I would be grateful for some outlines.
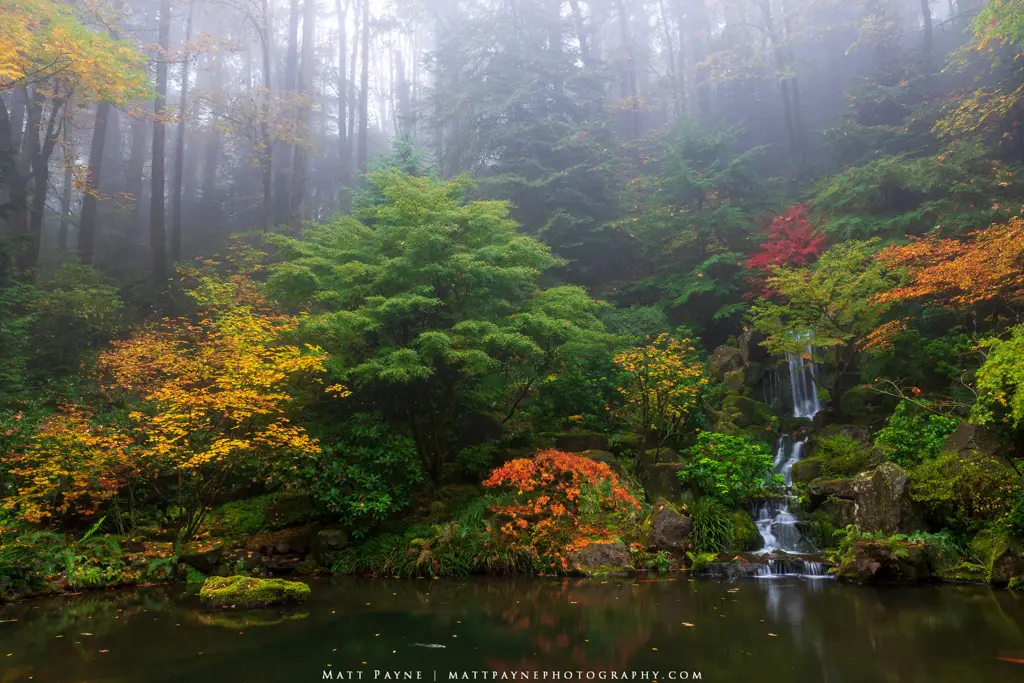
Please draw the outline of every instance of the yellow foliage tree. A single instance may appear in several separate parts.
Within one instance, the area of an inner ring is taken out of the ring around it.
[[[647,433],[654,432],[658,437],[655,460],[666,441],[678,432],[695,405],[703,387],[708,384],[703,364],[697,357],[695,346],[690,338],[677,338],[663,332],[650,344],[624,350],[614,357],[614,362],[629,375],[630,381],[618,389],[626,399],[627,413],[638,432],[645,437],[641,442],[637,460],[642,461],[646,453]]]

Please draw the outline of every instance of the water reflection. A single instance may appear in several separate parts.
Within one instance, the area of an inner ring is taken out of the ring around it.
[[[786,578],[723,584],[689,580],[681,573],[673,580],[576,581],[572,580],[359,581],[314,582],[314,600],[300,609],[207,613],[188,590],[166,588],[20,603],[0,608],[0,683],[32,681],[322,681],[322,670],[415,669],[444,677],[447,671],[597,670],[698,670],[711,682],[747,677],[768,683],[800,681],[859,682],[881,680],[939,683],[967,681],[1020,681],[1024,666],[1004,660],[1024,657],[1024,600],[985,588],[944,586],[878,591],[827,582]]]

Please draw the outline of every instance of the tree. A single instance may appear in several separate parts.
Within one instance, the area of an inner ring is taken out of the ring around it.
[[[541,290],[537,284],[542,272],[556,263],[549,250],[537,240],[518,234],[505,202],[463,202],[461,196],[471,188],[466,177],[445,183],[387,168],[367,176],[377,198],[357,212],[363,223],[347,217],[309,229],[303,239],[274,238],[286,260],[273,268],[269,283],[281,298],[309,312],[301,332],[331,353],[330,370],[353,387],[357,399],[375,404],[380,411],[407,428],[427,473],[436,480],[459,447],[463,428],[472,423],[505,421],[537,386],[537,379],[564,359],[570,338],[601,333],[594,315],[598,306],[574,289]]]
[[[761,298],[750,310],[747,318],[754,329],[767,335],[763,344],[772,354],[781,355],[787,353],[806,355],[806,347],[823,349],[832,370],[831,396],[838,401],[848,377],[855,369],[868,340],[881,323],[891,304],[877,299],[877,295],[894,285],[894,278],[875,256],[878,241],[844,241],[825,251],[813,266],[802,268],[775,267],[766,283],[771,298]]]
[[[751,256],[746,265],[748,269],[760,272],[752,280],[763,288],[763,280],[776,266],[799,267],[808,265],[824,251],[828,238],[810,225],[806,205],[790,206],[781,214],[773,218],[766,232],[767,242],[760,244],[761,251]]]
[[[686,337],[678,338],[663,332],[649,345],[626,349],[615,356],[614,362],[628,374],[630,382],[619,389],[626,399],[626,413],[636,432],[643,437],[637,456],[637,466],[644,462],[648,437],[651,432],[657,435],[654,463],[666,441],[677,434],[697,402],[703,387],[709,383],[704,374],[704,365],[698,358],[692,341]]]
[[[154,102],[154,116],[152,146],[152,172],[150,206],[150,238],[151,274],[154,290],[159,291],[166,287],[167,271],[167,247],[165,201],[165,182],[166,108],[171,10],[170,0],[161,0],[158,35],[160,53],[157,57],[156,74],[156,96]]]
[[[985,360],[976,375],[977,401],[972,411],[972,420],[982,424],[1000,422],[1016,429],[1024,422],[1024,325],[1016,325],[1005,339],[991,338],[982,342],[981,347],[985,354]]]

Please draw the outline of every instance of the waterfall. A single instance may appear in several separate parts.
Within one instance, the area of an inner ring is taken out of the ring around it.
[[[804,353],[798,354],[787,352],[785,356],[788,363],[789,377],[793,401],[793,416],[799,418],[811,418],[821,410],[821,406],[817,391],[817,365],[812,361],[807,360],[814,355],[811,346],[804,346]]]
[[[776,552],[791,553],[805,553],[814,551],[814,547],[804,536],[798,525],[798,521],[790,510],[789,489],[792,483],[792,465],[802,457],[806,440],[795,441],[786,435],[781,435],[776,444],[776,454],[774,460],[774,472],[782,477],[787,489],[787,495],[781,498],[758,501],[755,510],[755,522],[765,545],[758,553],[763,554]]]

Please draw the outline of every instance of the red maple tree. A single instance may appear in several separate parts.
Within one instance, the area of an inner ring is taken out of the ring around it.
[[[777,266],[796,267],[806,266],[815,260],[826,248],[827,236],[812,226],[809,219],[807,207],[803,205],[795,205],[787,208],[779,215],[773,218],[766,232],[768,240],[760,245],[761,250],[753,255],[747,262],[747,268],[756,272],[749,278],[754,288],[749,292],[753,296],[762,296],[768,293],[764,284],[772,269]]]

